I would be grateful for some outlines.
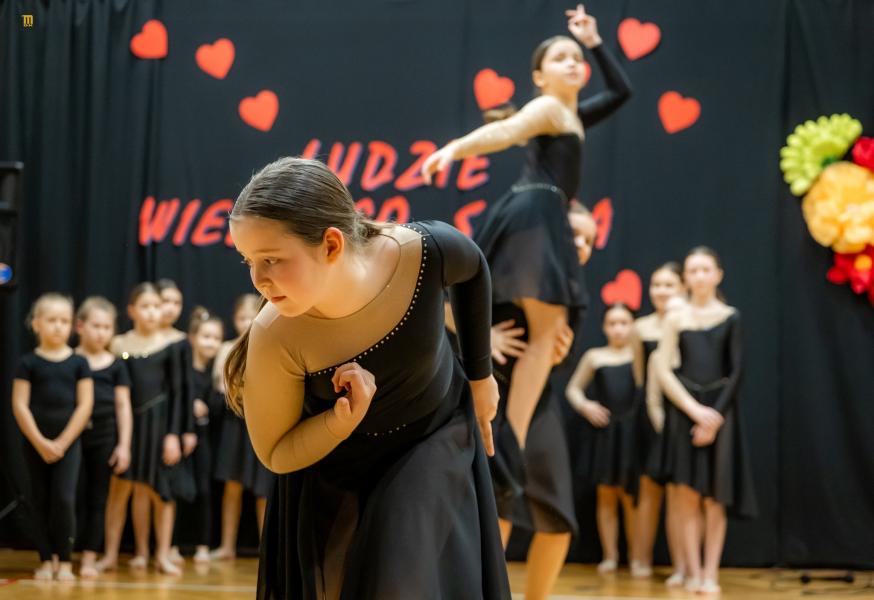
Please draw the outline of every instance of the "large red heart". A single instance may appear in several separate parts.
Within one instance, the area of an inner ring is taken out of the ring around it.
[[[200,46],[195,54],[196,62],[201,69],[208,74],[218,79],[224,79],[229,71],[234,61],[235,55],[235,48],[233,44],[229,39],[222,38],[211,44],[205,44]]]
[[[168,48],[168,37],[166,28],[161,21],[153,19],[146,22],[140,32],[131,38],[130,47],[132,53],[139,58],[144,59],[159,59],[167,56]]]
[[[515,91],[515,84],[510,78],[499,76],[493,69],[483,69],[475,76],[474,83],[474,92],[478,105],[481,110],[487,110],[505,104],[510,101]]]
[[[629,60],[636,60],[648,54],[654,50],[660,42],[661,34],[660,28],[655,23],[642,23],[638,20],[634,18],[627,18],[622,21],[618,28],[618,37],[620,45]]]
[[[603,249],[607,244],[612,227],[613,211],[612,203],[611,199],[605,197],[596,204],[592,210],[592,215],[597,227],[597,234],[595,244],[596,249]]]
[[[701,105],[695,98],[685,98],[675,91],[670,91],[663,94],[658,102],[658,112],[663,126],[667,133],[672,134],[687,128],[694,124],[699,118],[701,111]]]
[[[278,98],[275,93],[269,90],[262,90],[257,96],[244,98],[239,105],[239,114],[244,122],[254,128],[263,131],[269,131],[272,127],[277,116],[279,107]]]
[[[617,302],[621,302],[627,305],[633,310],[637,310],[641,307],[642,291],[642,286],[641,279],[635,271],[628,269],[624,269],[618,273],[615,279],[602,287],[601,293],[601,297],[605,305],[610,305]]]

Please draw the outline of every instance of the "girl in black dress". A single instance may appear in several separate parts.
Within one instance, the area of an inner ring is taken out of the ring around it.
[[[395,600],[426,597],[453,599],[510,599],[486,454],[492,450],[491,427],[498,398],[489,351],[490,297],[488,266],[475,244],[451,226],[437,222],[379,225],[358,214],[348,190],[324,164],[312,160],[284,158],[261,169],[241,192],[230,217],[231,236],[266,304],[228,357],[226,370],[229,401],[244,415],[258,459],[280,476],[268,502],[257,592],[260,598]],[[455,357],[443,326],[443,293],[449,287],[462,356]]]
[[[71,555],[75,533],[75,501],[76,485],[81,458],[80,434],[90,419],[93,403],[93,382],[87,361],[68,346],[73,320],[73,306],[70,299],[59,294],[49,293],[40,297],[33,306],[29,323],[38,340],[37,348],[20,359],[13,381],[12,402],[15,419],[26,441],[22,450],[31,485],[32,528],[41,562],[33,577],[38,580],[73,581]]]
[[[663,333],[655,358],[656,372],[665,394],[678,409],[677,423],[668,430],[664,439],[663,468],[668,481],[678,486],[676,495],[681,526],[687,590],[705,593],[719,593],[718,571],[725,538],[727,510],[741,517],[755,515],[756,506],[737,408],[737,393],[741,374],[742,346],[739,311],[720,300],[718,287],[724,275],[716,254],[708,248],[700,247],[692,250],[684,260],[684,280],[690,292],[689,304],[670,313],[664,321]],[[702,537],[704,541],[704,564],[701,568]]]
[[[172,467],[178,463],[182,456],[180,437],[185,417],[184,395],[182,391],[182,363],[177,344],[172,343],[161,331],[160,323],[162,302],[155,285],[143,283],[135,287],[130,296],[128,313],[134,325],[131,330],[114,338],[110,350],[125,361],[131,380],[131,400],[134,420],[131,454],[131,465],[125,477],[133,482],[132,514],[137,555],[129,563],[132,568],[146,568],[148,564],[151,517],[154,509],[156,542],[155,563],[160,572],[172,575],[182,574],[179,568],[170,561],[170,553],[175,513]],[[120,537],[124,523],[123,511],[121,521],[113,524],[113,534]],[[113,540],[113,551],[117,557],[117,541]]]
[[[91,419],[82,436],[83,461],[78,484],[84,491],[86,507],[86,518],[82,528],[82,553],[80,575],[83,579],[95,578],[99,572],[95,561],[104,541],[104,527],[107,499],[111,479],[126,472],[130,463],[132,424],[129,377],[125,363],[107,350],[115,331],[116,308],[104,297],[88,297],[79,307],[76,318],[76,330],[80,342],[75,352],[88,360],[94,383],[94,406]]]
[[[651,577],[653,548],[657,531],[665,482],[661,472],[661,437],[666,419],[664,412],[674,410],[673,406],[665,407],[652,357],[662,333],[662,325],[672,299],[684,297],[685,291],[682,280],[682,269],[677,262],[667,262],[653,272],[650,279],[649,293],[654,312],[635,320],[635,332],[640,344],[645,374],[646,403],[641,405],[639,417],[639,446],[642,469],[637,506],[637,519],[635,528],[637,556],[631,557],[631,573],[633,577],[646,578]],[[666,517],[666,532],[674,572],[666,582],[669,587],[681,584],[685,568],[677,536],[676,518],[672,515],[670,499],[675,490],[674,486],[669,484]]]
[[[637,412],[642,402],[643,369],[633,344],[633,314],[626,305],[619,303],[611,306],[605,311],[603,329],[608,346],[589,349],[584,355],[568,384],[566,394],[571,405],[596,428],[590,472],[592,481],[597,486],[597,524],[603,555],[598,571],[603,574],[614,572],[619,564],[618,537],[619,533],[618,504],[622,504],[626,537],[630,556],[636,556],[634,531],[635,519],[635,504],[640,468],[637,452]]]
[[[213,385],[216,393],[223,405],[220,439],[215,458],[215,478],[223,483],[221,545],[210,553],[213,560],[230,560],[236,557],[237,536],[242,509],[243,491],[247,490],[254,495],[258,532],[262,533],[268,495],[272,488],[275,476],[257,459],[243,419],[226,406],[223,371],[227,356],[236,341],[228,341],[222,345],[214,362],[213,373]],[[254,294],[244,294],[235,303],[233,313],[234,325],[238,338],[248,330],[260,307],[261,298]]]
[[[494,317],[502,322],[515,306],[524,313],[529,345],[514,364],[505,401],[505,423],[496,432],[498,458],[494,461],[496,492],[510,504],[525,488],[524,449],[527,443],[530,424],[544,392],[552,367],[557,337],[580,316],[588,301],[572,231],[567,218],[569,201],[577,195],[582,165],[582,143],[587,129],[609,116],[630,96],[630,86],[617,62],[601,42],[596,23],[580,6],[568,12],[568,27],[575,39],[560,36],[547,39],[535,51],[532,62],[532,77],[539,95],[506,119],[490,123],[434,152],[423,164],[423,175],[426,181],[455,161],[472,155],[487,154],[528,143],[527,163],[520,179],[505,196],[491,206],[486,222],[474,237],[489,262],[492,277]],[[570,544],[571,526],[538,532],[529,553],[527,595],[530,600],[546,597],[558,574]],[[609,89],[579,102],[578,95],[585,82],[581,43],[593,54],[603,73]],[[512,523],[503,509],[501,527],[504,540],[509,538]]]
[[[224,408],[220,398],[213,393],[212,380],[212,364],[223,341],[223,324],[221,319],[198,305],[191,313],[188,341],[191,349],[191,362],[189,374],[191,386],[194,432],[197,436],[197,446],[187,459],[195,484],[196,495],[190,506],[194,508],[189,513],[195,522],[195,554],[193,559],[196,564],[208,563],[210,559],[209,545],[212,523],[212,482],[214,457],[218,440],[212,435],[213,427],[211,423],[216,421]]]

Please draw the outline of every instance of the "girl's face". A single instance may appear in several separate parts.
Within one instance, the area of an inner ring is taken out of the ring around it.
[[[723,278],[723,272],[719,267],[715,259],[711,256],[704,254],[694,254],[686,258],[684,265],[684,280],[690,291],[695,296],[701,298],[715,296],[717,289]]]
[[[633,316],[626,308],[617,306],[608,310],[604,317],[603,330],[609,345],[613,347],[624,347],[630,343],[633,326]]]
[[[532,73],[532,79],[541,92],[562,95],[578,92],[584,85],[584,66],[582,51],[577,43],[569,39],[561,39],[552,44],[545,53],[541,62],[540,68]]]
[[[223,340],[223,328],[217,321],[208,321],[200,325],[196,333],[189,336],[189,340],[195,352],[199,354],[207,360],[213,359],[217,354]]]
[[[138,297],[134,303],[128,306],[128,315],[134,323],[135,328],[147,334],[155,332],[162,326],[163,302],[160,296],[153,292],[145,292]]]
[[[234,326],[238,335],[241,335],[247,331],[251,325],[252,322],[257,315],[257,307],[250,304],[245,304],[234,314]]]
[[[80,338],[82,345],[86,350],[95,351],[106,349],[110,342],[114,333],[114,320],[111,314],[104,310],[97,308],[92,308],[84,321],[77,321],[76,330]]]
[[[343,236],[335,229],[329,227],[321,244],[314,246],[307,245],[302,239],[287,232],[282,223],[275,220],[248,216],[230,221],[231,235],[238,251],[249,268],[250,276],[254,286],[283,316],[292,317],[306,313],[319,303],[326,293],[331,266],[343,251]]]
[[[181,292],[177,289],[169,288],[164,290],[160,293],[161,303],[161,325],[164,327],[171,327],[177,322],[182,312],[183,298]]]
[[[61,301],[44,301],[38,306],[31,323],[31,327],[38,337],[41,345],[54,348],[66,345],[72,332],[73,310],[69,303]]]
[[[591,257],[597,233],[597,227],[593,217],[589,214],[579,213],[574,212],[569,214],[568,218],[574,235],[574,243],[577,250],[578,257],[580,265],[585,265]]]
[[[683,286],[682,281],[679,275],[667,268],[656,270],[651,277],[649,291],[651,301],[657,312],[662,313],[666,311],[668,301],[673,297],[682,294],[683,290]]]

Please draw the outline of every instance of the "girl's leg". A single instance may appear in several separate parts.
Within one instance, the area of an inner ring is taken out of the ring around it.
[[[130,481],[113,476],[110,481],[109,491],[104,522],[105,531],[104,544],[104,557],[95,564],[98,571],[114,570],[117,566],[121,540],[127,516],[127,509],[133,486]]]
[[[673,573],[665,583],[670,587],[676,587],[683,584],[686,573],[686,563],[683,548],[682,520],[680,516],[680,511],[677,486],[673,484],[666,484],[666,526],[667,540],[673,569]]]
[[[603,559],[598,568],[599,572],[604,573],[614,572],[617,568],[619,555],[618,550],[618,535],[619,531],[618,516],[618,489],[610,486],[601,485],[597,487],[597,499],[596,516],[598,531],[602,549]]]
[[[145,484],[137,482],[133,483],[132,516],[135,541],[135,556],[129,563],[132,568],[144,568],[148,566],[150,531],[150,522],[151,498],[152,490]]]
[[[685,485],[679,485],[677,491],[679,527],[682,533],[682,542],[683,554],[687,569],[687,589],[691,591],[697,591],[701,581],[701,498],[700,494],[690,487]]]
[[[718,585],[719,567],[723,550],[727,527],[727,518],[724,506],[710,497],[704,500],[705,514],[704,561],[703,578],[704,582],[714,585]]]
[[[637,572],[631,574],[642,577],[647,577],[651,575],[651,569],[653,558],[653,548],[658,528],[663,492],[662,488],[648,476],[641,476],[639,495],[636,511],[636,520],[635,527],[636,537],[634,545],[636,549],[636,555],[631,558],[637,561]],[[634,564],[631,571],[635,571]]]
[[[52,465],[50,483],[49,515],[50,539],[54,553],[58,556],[59,561],[57,573],[57,581],[71,581],[75,580],[72,570],[72,563],[71,558],[76,529],[75,500],[79,473],[81,462],[81,442],[76,441],[69,448],[61,460]]]
[[[258,523],[259,535],[260,537],[263,533],[263,528],[265,519],[266,511],[266,507],[267,501],[266,497],[256,497],[256,515]]]
[[[222,503],[222,517],[221,540],[220,546],[211,553],[212,558],[218,560],[227,560],[235,558],[238,530],[242,506],[242,486],[239,482],[227,481],[224,487]],[[259,518],[259,534],[261,525]]]
[[[507,419],[517,438],[520,448],[524,448],[531,419],[553,366],[552,361],[556,338],[560,329],[567,321],[567,312],[564,306],[547,304],[530,298],[522,298],[522,306],[528,325],[528,347],[517,360],[512,370],[510,389],[507,401]]]
[[[547,600],[565,561],[570,544],[571,538],[571,533],[547,533],[539,532],[534,535],[527,558],[527,577],[525,599],[530,600]]]
[[[499,526],[502,543],[504,550],[506,551],[512,531],[513,526],[511,522],[507,520],[499,518]]]
[[[175,502],[162,500],[156,492],[149,490],[154,511],[156,545],[155,560],[159,572],[170,575],[181,575],[182,571],[170,560],[170,550],[172,541],[175,516]]]
[[[637,534],[636,527],[637,512],[634,503],[634,498],[625,492],[624,489],[620,489],[618,493],[621,502],[623,514],[623,524],[625,531],[625,535],[629,558],[631,563],[639,553],[636,543]]]

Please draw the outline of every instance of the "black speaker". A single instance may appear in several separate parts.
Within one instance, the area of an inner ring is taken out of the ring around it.
[[[19,263],[17,259],[17,235],[18,211],[22,203],[22,178],[23,162],[0,162],[0,291],[14,288],[17,281]]]

